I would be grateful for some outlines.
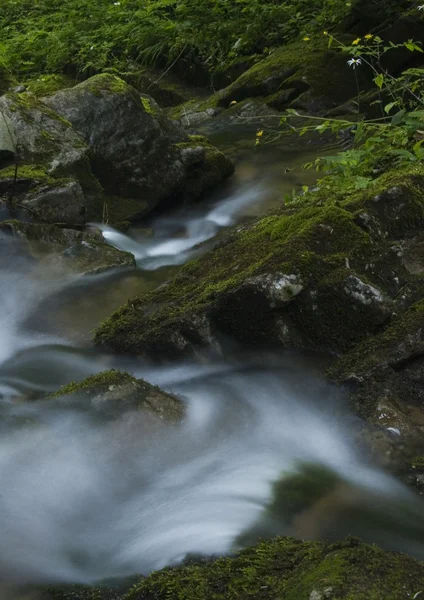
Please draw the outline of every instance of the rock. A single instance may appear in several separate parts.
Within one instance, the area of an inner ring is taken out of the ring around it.
[[[181,400],[142,380],[138,380],[126,373],[112,370],[91,376],[82,381],[68,384],[49,396],[50,399],[56,399],[79,398],[83,401],[85,406],[89,405],[91,409],[101,411],[103,415],[108,412],[114,415],[118,415],[131,409],[144,412],[154,416],[162,421],[178,423],[184,417],[184,406]]]
[[[285,538],[275,538],[243,551],[236,556],[198,563],[193,562],[185,566],[158,571],[138,581],[125,596],[125,600],[159,600],[183,598],[189,600],[220,597],[231,600],[249,597],[270,600],[278,598],[286,600],[309,600],[314,593],[323,598],[366,600],[397,600],[411,598],[424,588],[424,565],[407,556],[384,551],[374,546],[366,545],[354,537],[332,544],[325,542],[308,542]],[[89,595],[81,600],[92,600]]]
[[[17,155],[19,163],[38,164],[45,165],[46,171],[51,175],[70,176],[79,174],[83,166],[87,166],[89,174],[88,159],[88,147],[84,142],[80,135],[76,133],[69,122],[64,119],[30,93],[23,93],[19,94],[9,93],[0,98],[0,110],[13,125],[14,137],[17,141]]]
[[[421,167],[414,167],[405,174],[392,173],[383,177],[367,190],[354,193],[342,202],[332,203],[325,190],[314,192],[309,202],[297,208],[284,208],[278,213],[224,236],[211,252],[184,266],[174,279],[150,294],[134,299],[111,316],[96,333],[96,342],[117,350],[157,357],[161,354],[169,357],[192,353],[209,346],[219,351],[221,335],[228,335],[245,344],[251,344],[324,351],[337,355],[350,351],[356,344],[385,328],[395,313],[414,303],[420,278],[407,270],[402,254],[407,248],[405,239],[415,240],[424,223],[423,193],[424,175]],[[407,294],[400,293],[407,286]],[[387,198],[385,202],[375,198]]]
[[[377,447],[373,453],[384,465],[407,477],[411,470],[411,462],[416,455],[424,454],[423,432],[424,427],[424,306],[420,300],[399,316],[392,319],[389,326],[381,333],[364,341],[341,358],[330,370],[329,376],[348,387],[352,401],[357,411],[376,427],[375,432],[366,434],[368,445]],[[382,434],[378,432],[383,430],[385,433],[382,440]]]
[[[9,166],[13,159],[18,165],[16,182],[15,179],[15,166],[0,169],[0,194],[6,201],[13,197],[14,201],[29,208],[31,214],[49,220],[70,224],[84,223],[87,216],[90,218],[95,211],[100,212],[102,205],[101,199],[102,190],[91,171],[88,154],[88,147],[68,122],[40,101],[32,94],[26,92],[21,94],[9,93],[0,98],[0,111],[3,116],[3,134],[1,140],[4,147],[9,146]]]
[[[17,147],[17,141],[14,126],[12,120],[5,114],[0,113],[0,164],[8,163],[12,162],[15,158]]]
[[[57,269],[84,274],[92,274],[102,272],[109,269],[135,267],[135,257],[131,254],[117,249],[109,245],[98,230],[79,231],[74,229],[59,228],[53,225],[25,223],[14,220],[0,222],[0,232],[10,233],[27,241],[27,251],[33,257],[42,261],[43,265],[53,267]]]
[[[122,206],[119,220],[131,220],[141,217],[162,202],[174,202],[179,199],[193,200],[231,174],[233,170],[232,164],[219,152],[204,141],[192,140],[166,118],[152,98],[138,92],[119,78],[109,74],[102,74],[94,77],[72,88],[62,90],[44,99],[45,103],[73,125],[90,147],[91,164],[94,173],[109,195],[131,199],[131,211]],[[191,159],[187,158],[192,151]]]
[[[227,109],[235,101],[239,102],[248,98],[262,97],[267,105],[278,110],[284,110],[306,94],[310,97],[304,101],[309,108],[309,112],[323,113],[357,95],[355,78],[351,77],[344,55],[326,49],[326,39],[306,43],[301,41],[276,49],[267,57],[252,66],[230,85],[216,94],[216,104]],[[372,82],[365,72],[358,72],[361,90],[369,88]],[[326,84],[325,72],[332,72],[331,86]]]

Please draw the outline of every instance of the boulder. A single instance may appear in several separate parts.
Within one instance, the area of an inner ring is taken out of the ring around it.
[[[79,230],[63,228],[48,224],[42,224],[26,223],[15,220],[0,222],[0,232],[11,234],[26,241],[26,248],[30,256],[43,261],[43,265],[81,274],[90,274],[99,273],[110,269],[135,267],[135,259],[133,255],[110,246],[103,237],[100,231],[95,229],[87,230]]]
[[[296,42],[276,49],[267,57],[252,66],[230,85],[216,94],[213,101],[220,107],[228,108],[234,101],[239,102],[248,98],[262,97],[267,106],[281,111],[292,106],[303,109],[312,114],[324,114],[338,105],[356,96],[357,92],[355,77],[347,64],[345,55],[339,52],[327,49],[327,40],[323,38]],[[358,72],[360,89],[368,89],[372,83],[371,75],[364,70]],[[332,73],[331,82],[326,75],[328,71]]]
[[[151,293],[131,300],[104,322],[95,335],[96,342],[119,351],[143,354],[150,357],[170,357],[193,353],[206,346],[219,350],[221,335],[229,336],[245,344],[324,351],[337,355],[348,352],[363,340],[384,330],[398,312],[404,310],[416,301],[420,279],[417,238],[424,223],[424,171],[417,165],[402,173],[393,172],[383,176],[365,191],[353,192],[342,201],[329,197],[326,189],[311,193],[297,208],[287,207],[250,225],[242,227],[220,238],[214,249],[200,258],[185,265],[175,278]]]
[[[44,99],[48,106],[67,120],[89,145],[92,169],[108,195],[130,199],[132,203],[131,214],[125,214],[125,203],[121,210],[120,220],[130,220],[141,217],[162,202],[172,203],[178,200],[193,200],[231,174],[234,168],[228,159],[205,141],[192,140],[164,115],[153,99],[138,92],[122,80],[112,74],[101,74],[71,88],[62,90]],[[109,211],[116,211],[113,203],[108,204]]]
[[[3,124],[0,128],[0,144],[3,148],[3,154],[8,153],[7,162],[0,163],[0,178],[0,199],[8,202],[12,201],[28,209],[30,215],[49,221],[66,223],[70,225],[84,223],[87,216],[94,212],[100,212],[102,207],[101,197],[102,190],[91,171],[88,154],[88,147],[80,135],[72,128],[71,124],[60,116],[30,93],[8,93],[0,98],[0,108]],[[17,171],[10,165],[13,161],[17,166]]]

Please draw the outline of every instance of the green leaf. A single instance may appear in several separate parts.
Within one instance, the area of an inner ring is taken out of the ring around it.
[[[393,117],[391,123],[393,126],[397,126],[398,125],[402,122],[404,117],[406,113],[406,109],[402,109],[396,113]]]
[[[397,102],[392,102],[388,104],[384,107],[385,114],[389,114],[393,107],[397,105]]]
[[[384,75],[380,73],[374,80],[374,81],[379,89],[382,89],[385,80]]]

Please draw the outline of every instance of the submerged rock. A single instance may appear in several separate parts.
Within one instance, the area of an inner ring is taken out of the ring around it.
[[[135,267],[135,259],[133,255],[110,246],[103,237],[100,231],[96,229],[82,230],[60,228],[54,225],[26,223],[15,220],[0,222],[0,232],[6,232],[27,241],[27,252],[33,257],[42,262],[44,266],[49,266],[61,270],[70,271],[82,274],[92,274],[102,272],[109,269]]]

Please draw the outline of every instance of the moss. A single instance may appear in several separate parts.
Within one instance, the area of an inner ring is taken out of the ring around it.
[[[318,281],[336,265],[343,266],[346,255],[338,254],[348,249],[348,254],[354,258],[368,252],[370,244],[367,234],[356,225],[351,213],[333,206],[323,207],[309,207],[293,215],[284,214],[263,219],[250,228],[244,229],[207,255],[184,266],[176,278],[167,285],[147,296],[133,300],[111,316],[96,333],[96,343],[109,343],[120,349],[141,351],[148,340],[162,335],[180,319],[206,309],[217,296],[236,288],[248,278],[254,275],[278,271],[294,273],[311,282]],[[151,303],[156,310],[143,313]]]
[[[126,94],[132,91],[135,93],[135,90],[122,79],[115,75],[108,73],[104,73],[96,75],[81,83],[77,86],[79,90],[88,90],[95,95],[99,96],[106,91],[116,94]]]
[[[13,93],[7,94],[10,100],[9,107],[10,111],[19,111],[19,112],[23,119],[30,123],[34,122],[35,117],[34,115],[34,111],[56,121],[60,122],[65,128],[72,128],[71,123],[39,100],[37,96],[29,92],[17,94]]]
[[[414,469],[424,470],[424,456],[417,456],[412,460],[411,465],[411,467]]]
[[[253,276],[276,273],[293,274],[302,281],[305,290],[295,303],[286,305],[282,313],[301,335],[301,341],[291,342],[306,347],[339,353],[351,350],[352,346],[387,326],[391,311],[384,294],[391,294],[392,270],[390,252],[384,266],[385,239],[387,235],[415,235],[424,225],[423,168],[414,168],[404,172],[387,174],[369,190],[355,192],[341,202],[324,189],[317,194],[310,194],[300,206],[283,208],[278,212],[223,238],[210,253],[185,265],[176,277],[155,292],[132,300],[107,319],[96,332],[95,341],[122,351],[139,352],[165,351],[173,334],[179,332],[192,338],[194,344],[205,343],[199,335],[198,318],[206,318],[214,327],[238,338],[273,343],[277,327],[270,321],[268,326],[263,321],[267,307],[254,305],[257,299],[248,295],[241,286]],[[353,301],[346,288],[348,278],[381,291],[382,302],[374,305]],[[373,216],[372,227],[363,223],[359,217],[363,212]]]
[[[357,93],[355,78],[346,64],[346,56],[340,52],[328,50],[326,39],[313,39],[308,42],[300,41],[274,50],[270,56],[254,65],[227,88],[218,94],[220,106],[228,107],[231,101],[240,101],[248,97],[259,96],[269,96],[282,89],[301,87],[301,91],[305,91],[305,81],[315,97],[325,96],[338,102],[342,102],[352,97]],[[371,83],[371,79],[367,79],[363,72],[359,74],[361,88],[368,87]],[[328,72],[332,73],[331,81],[327,76]]]
[[[40,588],[41,600],[118,600],[122,595],[116,590],[104,587],[93,587],[85,585],[68,585],[68,586]]]
[[[250,598],[265,600],[309,600],[314,597],[324,597],[324,590],[331,590],[331,600],[400,600],[412,596],[424,588],[424,565],[407,556],[386,552],[374,546],[367,545],[354,538],[349,538],[342,542],[331,544],[323,542],[304,542],[288,538],[276,538],[246,550],[233,557],[220,559],[204,564],[193,564],[183,567],[159,571],[140,581],[124,596],[124,600],[198,600],[203,597],[212,600],[246,600]]]
[[[148,98],[144,97],[142,97],[141,100],[144,108],[147,113],[153,115],[154,113],[150,102]]]
[[[24,84],[29,92],[39,97],[51,95],[60,90],[72,87],[78,82],[64,75],[56,74],[52,74],[50,75],[46,74],[26,81],[25,80]]]
[[[22,178],[35,180],[40,183],[47,183],[51,184],[56,182],[55,178],[51,177],[47,172],[45,167],[41,165],[34,164],[32,165],[18,165],[17,176],[18,178]],[[0,170],[0,179],[14,179],[15,175],[15,165],[8,167]]]
[[[137,383],[137,380],[132,376],[127,373],[116,370],[111,370],[93,375],[79,382],[72,382],[62,387],[58,390],[48,396],[49,399],[86,392],[100,391],[108,388],[113,385],[121,385],[127,383]]]

